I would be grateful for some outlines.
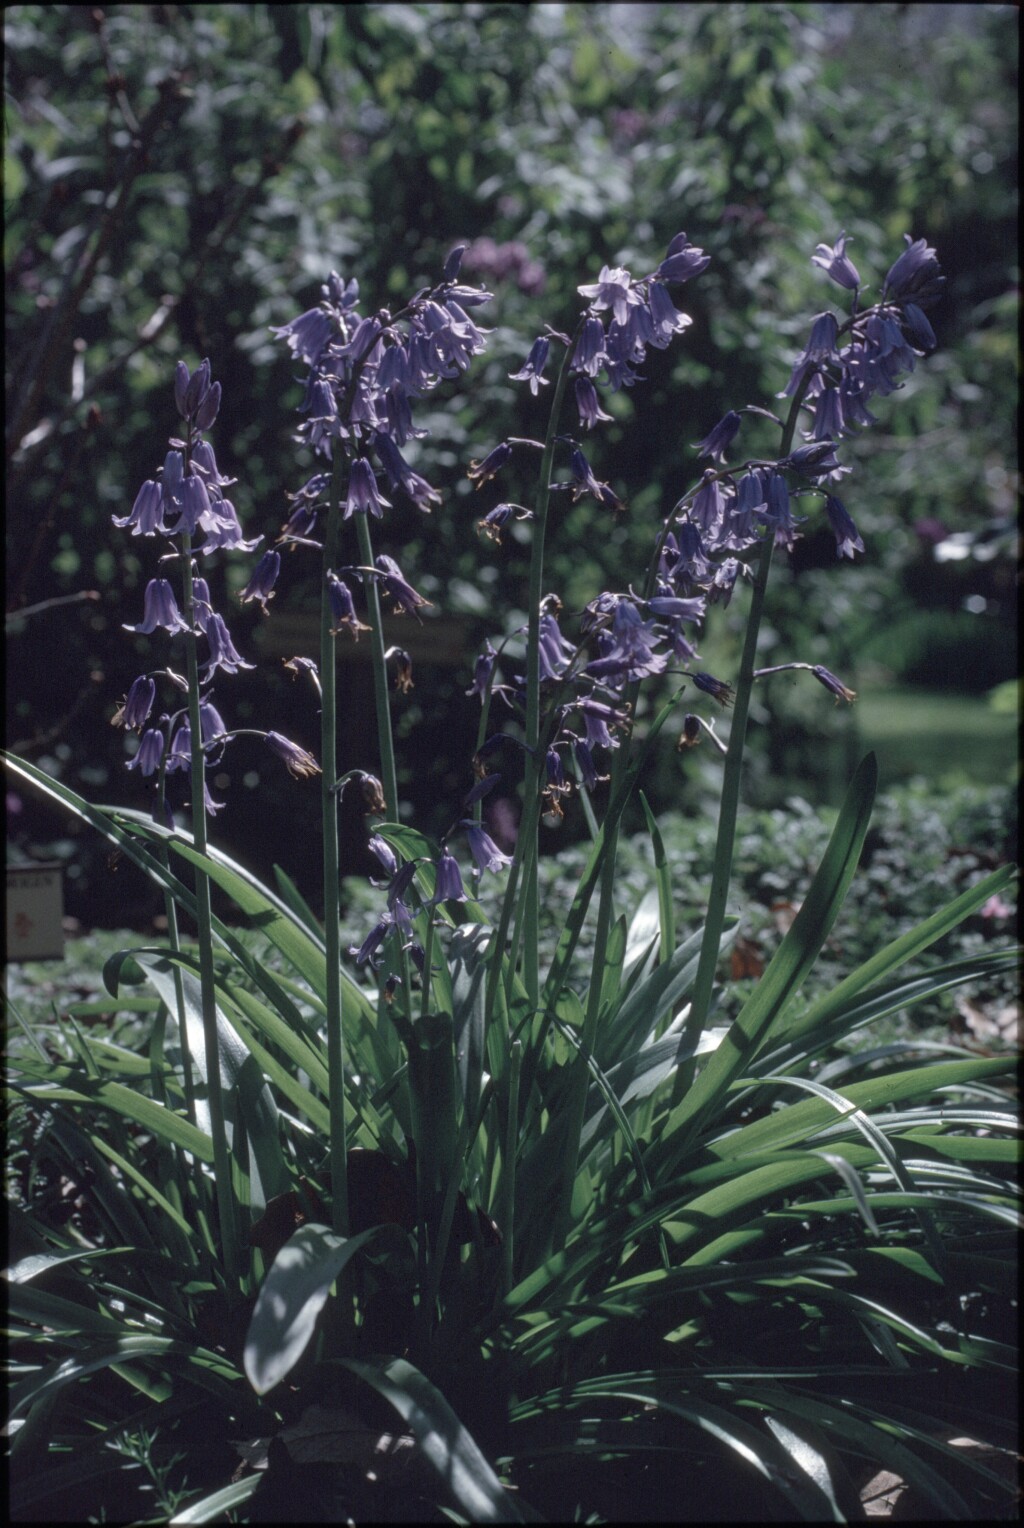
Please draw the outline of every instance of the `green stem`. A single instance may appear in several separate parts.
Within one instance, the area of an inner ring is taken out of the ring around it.
[[[515,1249],[514,1241],[516,1160],[519,1126],[519,1093],[522,1058],[522,1043],[517,1040],[510,1047],[508,1074],[508,1098],[502,1154],[501,1201],[499,1209],[499,1225],[503,1226],[502,1258],[499,1297],[506,1295],[513,1285]]]
[[[343,459],[339,451],[333,461],[328,512],[324,535],[320,633],[321,715],[321,790],[324,868],[324,912],[330,1137],[330,1169],[332,1188],[332,1225],[338,1235],[348,1235],[347,1155],[343,1015],[341,983],[339,844],[338,837],[339,796],[334,788],[337,777],[336,639],[332,633],[328,578],[338,558]]]
[[[724,927],[734,848],[748,711],[753,687],[757,645],[775,539],[769,530],[762,544],[758,568],[754,583],[734,701],[729,740],[725,761],[711,886],[691,1009],[686,1022],[684,1043],[699,1036],[706,1023],[710,1008],[714,979]],[[681,1066],[676,1077],[676,1092],[681,1097],[692,1081],[693,1065],[691,1061]]]
[[[548,425],[541,458],[534,512],[529,579],[527,644],[526,745],[527,749],[524,792],[524,811],[520,832],[530,833],[532,852],[523,856],[526,880],[522,893],[525,899],[525,939],[523,977],[528,998],[532,1006],[536,1006],[539,994],[538,879],[536,836],[539,811],[528,811],[529,805],[540,792],[545,760],[539,756],[540,720],[540,664],[539,641],[540,606],[543,595],[544,555],[554,453],[558,424],[577,340],[584,322],[582,317],[565,351],[554,388]]]
[[[381,602],[377,579],[367,576],[365,580],[367,602],[372,628],[370,635],[382,787],[388,816],[397,825],[400,820],[396,762],[391,717]],[[396,937],[399,947],[395,957],[401,979],[400,1005],[408,1019],[412,1017],[413,1005],[409,956]],[[364,567],[371,568],[375,566],[367,512],[355,514],[360,557]]]
[[[226,1289],[232,1303],[239,1295],[240,1255],[222,1096],[214,969],[210,882],[204,871],[195,871],[196,912],[198,933],[202,1017],[218,1211]],[[184,616],[188,629],[185,639],[188,686],[188,709],[191,743],[191,779],[193,842],[197,852],[205,855],[208,848],[205,796],[205,755],[202,739],[191,538],[187,531],[182,533],[181,550]]]
[[[390,712],[390,706],[381,605],[377,580],[367,576],[365,580],[366,597],[372,625],[371,638],[375,699],[381,767],[381,781],[390,820],[399,823],[397,776]],[[367,513],[362,512],[355,515],[360,557],[365,567],[374,567],[374,560]]]
[[[750,701],[755,679],[756,653],[775,539],[769,528],[764,536],[754,583],[733,703],[733,713],[725,762],[711,886],[690,1013],[686,1019],[681,1044],[695,1043],[709,1016],[729,893],[742,774],[743,758]],[[783,431],[779,452],[780,461],[790,452],[806,387],[806,380],[794,397]],[[672,1106],[682,1099],[692,1082],[696,1062],[692,1059],[678,1067],[673,1086]]]

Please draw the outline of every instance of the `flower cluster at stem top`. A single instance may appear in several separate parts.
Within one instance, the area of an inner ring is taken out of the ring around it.
[[[546,817],[556,821],[571,783],[564,764],[571,758],[578,782],[589,790],[604,777],[595,756],[615,747],[629,724],[636,684],[655,675],[681,673],[720,707],[731,703],[731,685],[698,669],[695,631],[717,601],[727,605],[739,576],[750,573],[745,556],[765,538],[791,549],[805,517],[794,506],[820,496],[841,559],[864,551],[863,542],[835,487],[850,470],[835,454],[844,436],[875,421],[867,406],[874,396],[890,394],[936,340],[924,311],[939,297],[943,282],[935,252],[923,239],[911,241],[885,276],[879,302],[860,307],[861,284],[842,235],[833,248],[820,244],[813,258],[852,299],[848,317],[820,313],[781,397],[791,399],[802,427],[800,444],[774,412],[754,406],[728,412],[695,447],[708,468],[663,519],[650,566],[640,590],[604,590],[583,610],[574,642],[559,628],[559,600],[547,595],[538,626],[540,677],[550,706],[544,743]],[[577,289],[588,302],[572,338],[550,329],[536,341],[514,379],[527,382],[534,394],[549,383],[545,373],[555,344],[563,347],[582,433],[606,418],[601,392],[634,386],[648,346],[663,348],[691,322],[675,308],[670,288],[703,272],[709,258],[680,232],[657,269],[636,281],[624,267],[603,267],[598,280]],[[550,490],[591,496],[603,507],[619,513],[624,508],[612,488],[595,477],[579,439],[560,434],[555,441],[568,454],[569,480],[550,482]],[[494,693],[522,717],[526,700],[523,675],[497,682],[498,649],[489,641],[477,660],[470,692],[487,705]],[[747,414],[770,418],[789,443],[784,455],[729,464]],[[479,486],[499,475],[522,441],[503,441],[469,471]],[[477,523],[495,541],[510,518],[530,515],[522,505],[500,504]],[[838,699],[852,700],[854,693],[819,665],[793,664],[811,672]],[[688,715],[679,746],[691,746],[714,727]]]
[[[215,552],[253,552],[264,538],[245,540],[235,507],[225,492],[237,480],[221,475],[212,446],[205,436],[216,420],[221,402],[221,383],[211,381],[210,362],[205,359],[191,374],[184,361],[176,364],[174,402],[185,428],[183,438],[172,437],[162,468],[141,486],[129,515],[113,518],[114,524],[135,536],[167,538],[175,549],[167,555],[181,563],[184,610],[180,607],[170,578],[154,577],[146,585],[142,620],[124,629],[149,636],[160,627],[172,636],[183,635],[197,651],[200,641],[205,646],[206,658],[196,665],[205,811],[212,815],[224,806],[210,795],[205,771],[219,761],[229,741],[243,733],[261,736],[297,779],[320,772],[314,756],[279,733],[242,729],[229,730],[213,701],[212,683],[219,670],[229,675],[254,667],[237,652],[224,617],[214,609],[207,579],[198,573],[195,553],[205,559]],[[192,766],[192,728],[187,701],[189,680],[169,667],[137,676],[112,721],[139,735],[139,746],[126,767],[159,779],[156,819],[174,823],[165,796],[166,778],[182,772],[188,779]],[[265,609],[272,592],[267,552],[242,594],[242,599],[259,598]],[[178,697],[176,708],[155,715],[158,677],[167,681]]]

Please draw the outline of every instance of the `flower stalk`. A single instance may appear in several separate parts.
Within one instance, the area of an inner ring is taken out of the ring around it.
[[[337,776],[337,727],[336,638],[333,632],[328,580],[338,555],[343,468],[340,452],[333,462],[324,535],[322,592],[320,620],[321,730],[321,806],[323,841],[323,880],[329,1107],[330,1123],[330,1173],[332,1189],[332,1226],[339,1235],[348,1235],[347,1153],[344,1044],[341,978],[340,883],[338,823],[339,796],[333,785]]]
[[[212,910],[209,877],[197,867],[194,879],[199,954],[201,999],[208,1100],[214,1156],[215,1185],[226,1289],[231,1302],[239,1296],[240,1252],[224,1114],[213,958]],[[188,693],[193,839],[195,850],[204,856],[208,850],[206,799],[206,763],[201,714],[196,630],[197,622],[190,532],[184,530],[181,536],[181,556]]]

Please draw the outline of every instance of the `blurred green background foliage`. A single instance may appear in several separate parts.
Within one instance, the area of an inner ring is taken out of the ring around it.
[[[831,532],[812,519],[790,557],[777,559],[763,662],[825,662],[877,709],[913,688],[977,698],[1016,675],[1017,8],[1001,6],[816,5],[754,4],[443,5],[10,6],[6,12],[7,742],[94,800],[144,804],[111,715],[137,672],[168,662],[163,640],[124,633],[155,570],[155,548],[114,528],[174,433],[173,363],[209,357],[225,398],[212,440],[248,534],[274,537],[311,465],[291,443],[300,393],[285,351],[268,331],[313,304],[330,269],[358,278],[367,310],[432,283],[453,244],[468,244],[463,271],[496,294],[481,316],[494,332],[469,386],[432,395],[420,462],[446,498],[430,518],[396,504],[380,542],[433,603],[422,629],[396,622],[394,639],[413,652],[417,688],[395,702],[409,816],[426,831],[443,831],[466,782],[478,714],[465,694],[476,650],[500,611],[523,612],[527,533],[513,526],[500,548],[478,537],[473,523],[500,498],[530,502],[532,462],[476,493],[465,469],[507,434],[542,434],[545,402],[509,379],[546,323],[565,330],[579,308],[575,288],[609,262],[648,272],[681,228],[714,259],[680,298],[694,325],[667,351],[649,354],[644,383],[605,402],[614,419],[588,446],[595,470],[628,504],[616,520],[559,500],[546,569],[568,612],[640,575],[661,517],[697,476],[694,444],[729,407],[774,404],[817,311],[837,304],[810,253],[845,228],[863,281],[876,287],[909,233],[936,245],[949,285],[932,318],[939,346],[842,455],[856,469],[844,495],[868,552],[838,567]],[[315,649],[316,571],[289,555],[269,619],[231,602],[248,575],[248,558],[214,565],[209,582],[240,649],[260,666],[217,687],[228,725],[274,728],[310,747],[318,730],[314,693],[290,681],[278,660]],[[863,744],[857,717],[786,674],[766,684],[754,722],[748,793],[766,811],[793,795],[832,802]],[[242,741],[226,759],[216,839],[261,872],[278,860],[318,899],[318,796]],[[68,859],[69,911],[94,923],[125,921],[127,892],[91,847],[22,798],[8,799],[8,833],[18,851]],[[346,649],[342,767],[375,767],[368,656]],[[703,803],[714,786],[714,760],[686,766],[668,749],[645,787],[656,809]],[[713,612],[701,648],[706,668],[727,677],[737,659],[743,598]],[[356,809],[345,825],[347,867],[370,870]],[[939,744],[892,767],[941,779]],[[757,423],[744,429],[745,450],[760,449]]]

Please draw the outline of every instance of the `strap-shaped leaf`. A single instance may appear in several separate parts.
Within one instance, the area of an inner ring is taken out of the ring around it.
[[[298,1228],[278,1254],[262,1285],[245,1340],[243,1360],[246,1375],[258,1394],[266,1393],[289,1373],[305,1350],[313,1334],[316,1322],[332,1285],[349,1260],[371,1241],[385,1238],[404,1239],[404,1234],[394,1225],[379,1225],[348,1239],[340,1236],[319,1223],[308,1223]]]
[[[366,1381],[392,1404],[414,1435],[425,1456],[440,1477],[455,1504],[472,1523],[523,1522],[513,1497],[506,1491],[476,1443],[443,1396],[423,1374],[404,1359],[383,1357],[372,1362],[345,1358],[339,1362]]]
[[[673,1162],[687,1149],[690,1125],[707,1112],[766,1041],[773,1025],[812,967],[834,923],[856,868],[869,822],[877,783],[877,765],[874,754],[867,754],[854,775],[824,855],[794,922],[727,1034],[664,1127],[665,1153]]]
[[[454,1034],[457,1070],[465,1113],[469,1118],[475,1115],[480,1096],[485,1065],[485,994],[490,930],[482,925],[467,924],[453,931],[450,941],[449,965],[451,970]]]
[[[106,1107],[134,1122],[153,1135],[181,1148],[201,1160],[213,1162],[213,1149],[209,1133],[193,1126],[189,1120],[124,1084],[115,1081],[91,1080],[79,1068],[47,1062],[45,1066],[31,1058],[18,1061],[22,1081],[11,1082],[12,1088],[43,1103],[60,1102]]]
[[[663,839],[659,827],[642,789],[638,795],[652,843],[658,901],[660,945],[659,959],[663,962],[675,948],[675,920],[670,869]]]
[[[218,1005],[216,1015],[227,1141],[243,1173],[250,1158],[256,1169],[248,1172],[252,1207],[264,1209],[268,1199],[284,1191],[291,1182],[281,1154],[277,1108],[257,1062]],[[116,997],[120,971],[127,959],[135,960],[172,1013],[177,1003],[173,966],[179,965],[185,1016],[193,1062],[205,1078],[205,1056],[201,987],[190,956],[161,949],[122,950],[109,959],[104,969],[104,983]],[[209,1127],[208,1105],[197,1100],[197,1119],[203,1128]]]

